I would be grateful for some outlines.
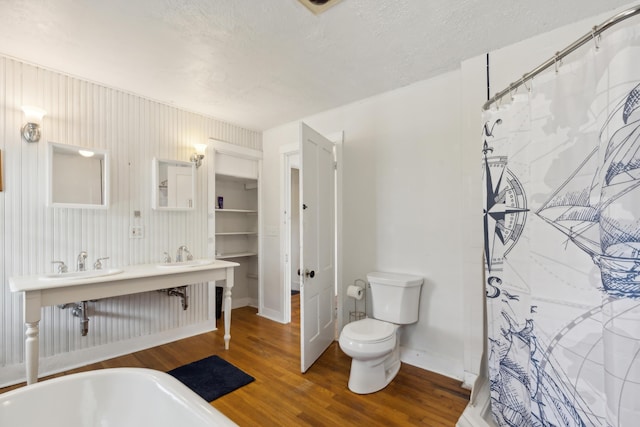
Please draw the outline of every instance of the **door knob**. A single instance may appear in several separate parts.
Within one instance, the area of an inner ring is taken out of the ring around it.
[[[315,271],[311,270],[305,269],[305,273],[304,271],[305,277],[314,278],[315,274]]]

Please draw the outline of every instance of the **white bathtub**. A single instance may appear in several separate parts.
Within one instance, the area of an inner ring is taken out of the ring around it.
[[[145,426],[164,427],[187,426],[191,427],[218,426],[236,426],[233,422],[180,382],[168,374],[154,370],[138,368],[114,368],[69,375],[37,383],[8,392],[0,394],[0,426],[5,427],[95,427],[136,427]]]

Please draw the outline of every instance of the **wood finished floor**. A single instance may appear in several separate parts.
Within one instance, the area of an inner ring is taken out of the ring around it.
[[[300,374],[299,327],[299,297],[294,297],[292,309],[292,324],[284,325],[257,316],[255,309],[248,307],[233,310],[230,350],[224,351],[223,328],[219,323],[218,330],[68,371],[55,376],[97,369],[120,367],[144,367],[165,371],[216,354],[253,376],[256,381],[214,401],[213,405],[240,426],[454,426],[468,402],[470,392],[461,388],[458,381],[405,364],[391,384],[380,392],[368,395],[356,395],[348,390],[347,385],[351,361],[334,342],[306,374]],[[0,393],[25,385],[21,384],[1,389]]]

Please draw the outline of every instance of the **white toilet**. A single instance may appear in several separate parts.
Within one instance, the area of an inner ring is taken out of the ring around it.
[[[367,318],[347,324],[340,333],[339,344],[343,352],[353,358],[348,386],[353,393],[364,394],[371,393],[381,390],[391,382],[400,369],[400,361],[398,332],[401,325],[415,323],[418,319],[420,292],[423,281],[422,277],[393,273],[373,272],[366,275],[370,286],[373,318]]]

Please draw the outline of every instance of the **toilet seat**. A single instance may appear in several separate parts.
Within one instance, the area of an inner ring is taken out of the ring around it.
[[[388,340],[393,337],[397,328],[397,325],[375,319],[366,318],[348,324],[344,327],[342,332],[346,338],[362,343],[378,343]]]

